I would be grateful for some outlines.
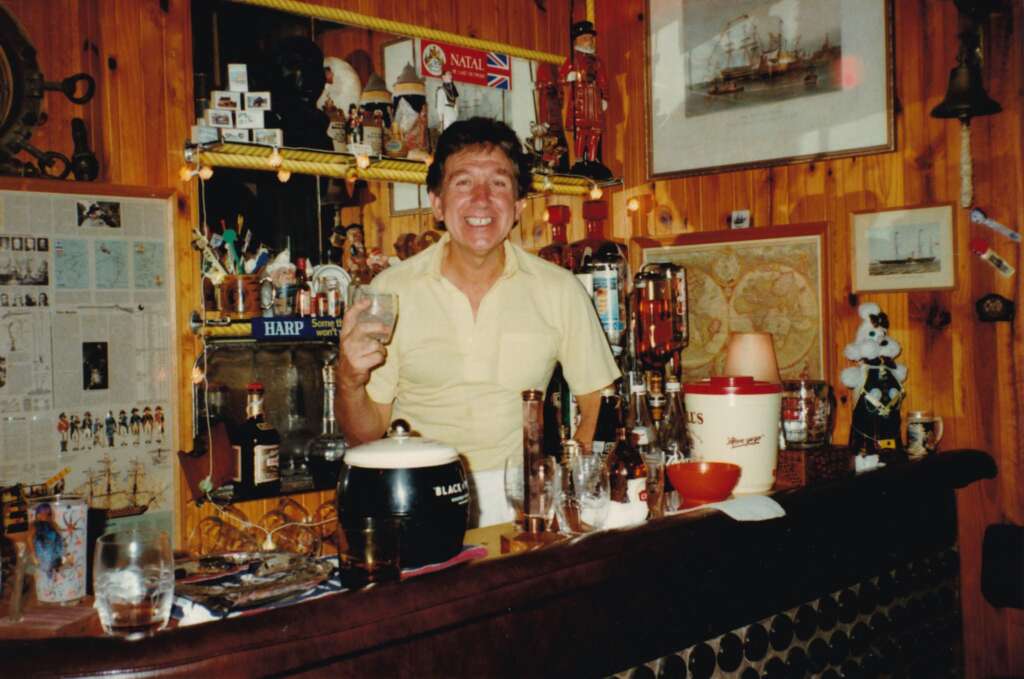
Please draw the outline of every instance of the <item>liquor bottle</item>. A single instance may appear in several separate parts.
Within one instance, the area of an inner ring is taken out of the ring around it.
[[[634,292],[636,357],[645,368],[661,370],[670,359],[678,365],[678,354],[686,344],[688,335],[685,270],[671,264],[651,263],[644,266],[634,279]]]
[[[591,449],[592,454],[602,455],[609,453],[616,443],[616,431],[620,426],[619,400],[614,387],[609,387],[602,390],[601,395],[601,401]]]
[[[323,397],[323,411],[321,433],[309,441],[306,451],[306,455],[315,486],[319,488],[332,487],[337,481],[341,458],[347,448],[346,440],[338,430],[334,407],[336,395],[336,385],[334,369],[330,362],[325,362],[322,371]]]
[[[291,352],[285,374],[287,413],[286,429],[281,441],[280,456],[282,477],[287,477],[287,486],[291,489],[304,485],[309,486],[311,483],[305,457],[307,446],[314,434],[308,422],[304,390],[300,381],[295,352]]]
[[[294,312],[296,316],[311,316],[315,314],[314,305],[314,300],[315,296],[313,291],[308,262],[307,258],[301,257],[296,259],[296,287]]]
[[[666,404],[665,413],[658,431],[658,442],[666,457],[666,464],[689,457],[689,443],[687,437],[685,414],[681,393],[681,384],[676,381],[669,381],[666,385]]]
[[[638,429],[644,429],[646,433],[646,438],[648,442],[655,440],[653,422],[648,407],[646,386],[641,379],[630,387],[629,405],[626,414],[625,422],[627,430],[631,433],[636,433]]]
[[[626,428],[619,428],[617,432],[617,442],[607,460],[607,465],[609,470],[611,503],[605,527],[614,528],[638,524],[646,519],[648,512],[646,493],[647,470],[646,465],[636,445],[640,431],[628,437]]]
[[[265,419],[264,404],[264,389],[262,383],[254,382],[247,385],[246,423],[242,428],[240,444],[235,446],[238,457],[239,485],[243,492],[278,490],[280,486],[279,459],[281,437],[271,423]]]
[[[653,425],[656,433],[660,432],[661,425],[666,411],[666,398],[663,386],[664,381],[662,375],[657,372],[651,372],[649,376],[648,403]]]

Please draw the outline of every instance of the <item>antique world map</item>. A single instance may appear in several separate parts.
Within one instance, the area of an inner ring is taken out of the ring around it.
[[[782,379],[825,378],[822,335],[822,277],[820,244],[816,237],[790,238],[710,244],[673,246],[644,250],[644,262],[670,262],[686,267],[689,310],[689,343],[681,355],[686,380],[722,374],[728,337],[731,332],[768,332],[772,334]]]

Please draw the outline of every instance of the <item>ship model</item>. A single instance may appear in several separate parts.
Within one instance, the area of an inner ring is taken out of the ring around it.
[[[85,471],[87,481],[75,491],[86,497],[87,503],[91,508],[105,510],[109,519],[113,519],[139,515],[144,513],[163,496],[163,490],[152,491],[146,488],[146,473],[144,464],[136,459],[131,461],[129,470],[125,472],[117,472],[113,470],[113,462],[109,456],[105,455],[98,461],[102,468],[98,471],[90,468]]]

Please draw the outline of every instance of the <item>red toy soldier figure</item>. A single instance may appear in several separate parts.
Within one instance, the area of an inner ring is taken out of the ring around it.
[[[597,179],[609,179],[612,172],[598,160],[598,150],[603,130],[603,114],[607,106],[607,79],[604,65],[595,54],[596,34],[593,24],[588,21],[580,21],[572,25],[571,34],[573,49],[571,56],[564,62],[559,71],[559,80],[570,87],[567,124],[573,131],[576,162],[571,172]]]

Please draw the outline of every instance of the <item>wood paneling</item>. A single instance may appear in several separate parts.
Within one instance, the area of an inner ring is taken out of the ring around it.
[[[951,291],[860,295],[858,302],[875,301],[891,316],[891,333],[905,347],[899,360],[909,366],[907,409],[930,409],[946,419],[945,447],[978,447],[992,452],[1001,467],[999,477],[959,492],[960,530],[968,675],[974,677],[1007,676],[1024,674],[1024,616],[1020,611],[992,610],[980,595],[981,541],[986,525],[1001,521],[1024,523],[1024,491],[1021,487],[1021,390],[1024,383],[1022,324],[979,324],[974,313],[974,300],[991,291],[1020,301],[1021,277],[1006,281],[968,251],[971,236],[984,236],[1011,262],[1020,263],[1020,248],[988,230],[969,223],[966,210],[956,209],[957,288]],[[893,1],[897,150],[893,153],[654,182],[653,192],[659,204],[668,200],[673,232],[722,229],[729,210],[750,208],[755,227],[827,219],[831,228],[832,382],[839,385],[838,371],[850,364],[841,354],[859,322],[850,299],[849,214],[853,211],[959,200],[959,131],[957,122],[931,118],[930,111],[945,95],[949,70],[954,65],[958,17],[953,2]],[[985,69],[988,93],[1003,105],[1004,113],[972,121],[976,204],[1005,224],[1024,225],[1024,180],[1022,176],[1022,91],[1024,76],[1021,35],[1022,3],[1009,2],[1003,14],[993,15],[986,26]],[[630,82],[626,101],[611,102],[608,125],[614,144],[607,162],[625,177],[625,195],[647,182],[645,122],[640,94],[646,68],[643,3],[598,0],[599,52],[604,55],[613,82]],[[851,407],[847,389],[837,388],[842,400],[835,439],[842,441],[847,437]],[[951,325],[935,330],[925,323],[932,308],[950,311]]]
[[[934,0],[893,0],[897,151],[890,153],[650,182],[647,175],[645,1],[597,0],[598,52],[606,61],[613,94],[607,119],[606,162],[624,181],[624,188],[610,196],[613,234],[623,240],[640,231],[660,238],[676,233],[722,229],[731,209],[750,208],[755,227],[826,219],[831,226],[832,383],[847,364],[841,349],[852,337],[858,321],[850,296],[849,217],[851,211],[957,200],[959,183],[959,132],[956,122],[931,119],[930,109],[942,99],[954,60],[958,19],[954,3]],[[965,210],[956,210],[957,288],[951,291],[860,295],[859,301],[876,301],[890,314],[893,335],[905,346],[901,360],[910,366],[908,408],[932,410],[946,418],[946,448],[977,447],[991,451],[1000,465],[1000,477],[959,492],[964,615],[969,677],[1024,675],[1024,615],[1019,611],[995,611],[980,596],[980,544],[985,525],[1000,521],[1024,522],[1024,491],[1021,487],[1024,428],[1019,421],[1024,380],[1024,313],[1012,325],[977,323],[972,305],[979,296],[993,291],[1020,302],[1024,288],[1024,273],[1007,281],[966,250],[970,236],[984,236],[1023,273],[1019,247],[968,221]],[[196,301],[198,259],[188,246],[188,230],[196,214],[194,185],[183,186],[175,177],[191,117],[191,39],[188,0],[5,0],[31,37],[49,80],[85,69],[98,79],[98,97],[86,107],[76,107],[53,93],[46,98],[50,121],[32,137],[39,147],[71,153],[69,121],[74,114],[85,118],[107,182],[173,188],[179,192],[176,250],[182,412],[188,412],[188,370],[197,348],[185,322]],[[1020,0],[1008,0],[1005,13],[989,18],[984,46],[987,91],[1005,107],[1003,113],[972,122],[977,204],[1002,223],[1024,227],[1024,119],[1020,95],[1024,87],[1024,42],[1019,33],[1024,14]],[[525,0],[483,2],[468,0],[318,0],[324,4],[565,54],[571,2],[550,0],[542,5]],[[386,189],[373,188],[379,199],[344,218],[366,224],[368,241],[390,253],[396,234],[430,228],[429,214],[390,218]],[[513,236],[529,247],[543,246],[549,235],[535,223],[548,199],[534,199]],[[653,213],[626,219],[625,198],[648,191],[655,196]],[[845,388],[836,389],[842,400],[835,439],[843,441],[848,433],[850,406]],[[944,329],[930,329],[925,321],[932,306],[950,311],[952,323]],[[569,238],[582,236],[579,199],[565,199],[575,214]],[[183,511],[179,531],[183,535],[208,509]],[[191,438],[189,422],[181,423],[181,441]],[[575,2],[577,20],[585,3]],[[256,516],[268,507],[253,506]]]

